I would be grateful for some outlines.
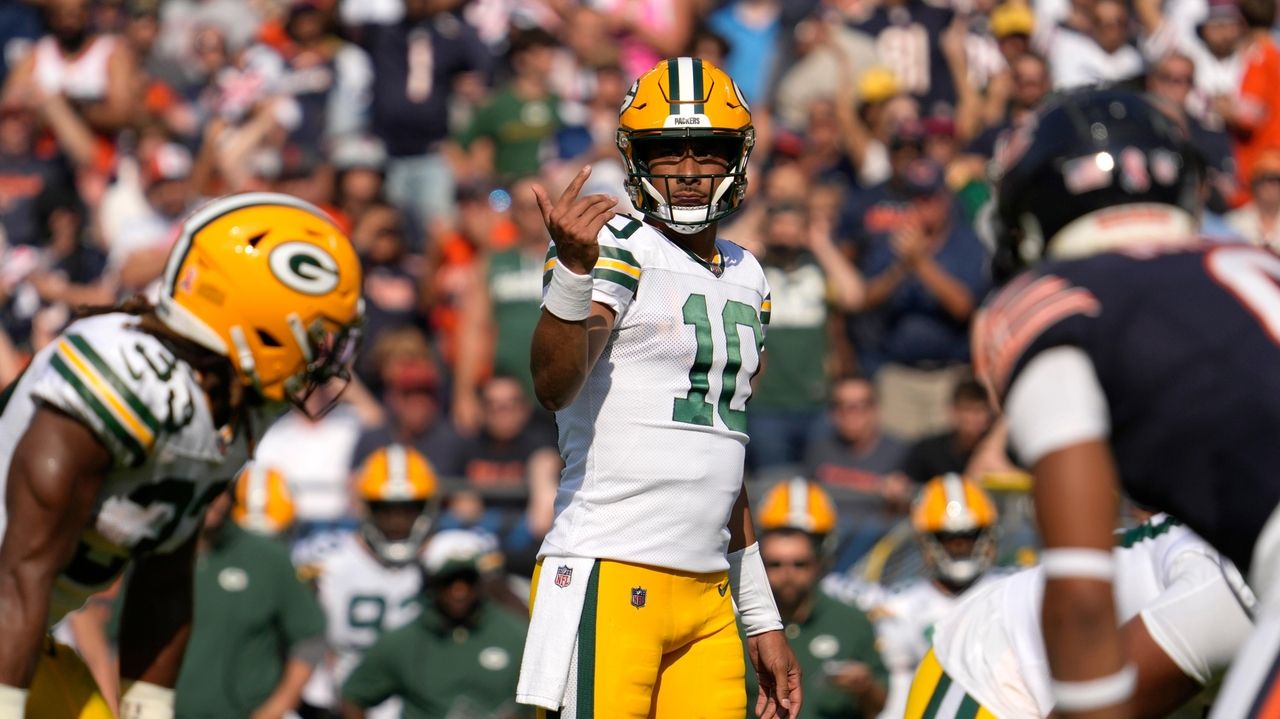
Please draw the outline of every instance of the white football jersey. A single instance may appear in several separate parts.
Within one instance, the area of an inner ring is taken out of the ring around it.
[[[7,482],[12,454],[42,402],[86,424],[110,451],[114,461],[72,559],[55,581],[49,618],[50,626],[81,605],[90,595],[107,587],[124,569],[131,558],[150,552],[170,552],[184,543],[202,524],[203,510],[248,459],[244,439],[231,440],[214,426],[209,403],[190,366],[173,355],[158,338],[137,328],[138,317],[115,313],[80,319],[34,357],[26,370],[0,401],[0,482]],[[7,523],[4,504],[0,502],[0,533]],[[253,425],[261,433],[269,420],[263,417]]]
[[[342,684],[381,634],[405,625],[420,613],[422,571],[416,562],[400,567],[389,567],[378,560],[354,532],[347,532],[334,543],[331,550],[316,558],[307,570],[315,575],[318,598],[326,618],[326,641],[334,656],[317,668],[304,690],[303,697],[306,702],[316,707],[334,707]]]
[[[1141,613],[1145,627],[1159,646],[1187,675],[1203,684],[1226,666],[1253,626],[1245,609],[1249,594],[1235,568],[1188,528],[1161,514],[1124,534],[1114,552],[1116,567],[1114,589],[1118,621],[1122,624]],[[971,696],[1002,719],[1016,719],[1047,716],[1053,707],[1049,671],[1040,621],[1044,581],[1042,569],[1034,567],[1003,578],[975,592],[934,629],[934,650],[943,670]]]
[[[710,572],[727,569],[728,516],[742,485],[746,432],[746,404],[751,394],[751,379],[759,368],[770,308],[769,289],[760,265],[752,255],[729,241],[717,240],[718,260],[710,264],[679,246],[652,227],[621,215],[610,221],[599,233],[600,258],[595,268],[593,298],[617,313],[611,338],[573,403],[555,414],[564,466],[556,501],[556,518],[539,554],[628,561],[690,572]],[[548,275],[556,260],[553,245],[546,264]]]
[[[987,571],[961,595],[955,595],[945,592],[930,578],[920,578],[904,584],[887,597],[884,602],[870,612],[870,616],[874,619],[879,648],[889,676],[890,684],[885,706],[880,716],[885,719],[898,718],[904,715],[912,681],[916,670],[932,645],[935,625],[957,607],[964,598],[993,582],[996,576],[992,571]]]

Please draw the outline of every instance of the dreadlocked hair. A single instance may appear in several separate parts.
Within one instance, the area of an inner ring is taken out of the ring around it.
[[[124,313],[138,318],[137,327],[161,341],[176,357],[186,363],[199,374],[199,384],[208,397],[215,426],[220,427],[230,424],[234,436],[243,430],[251,459],[256,447],[249,393],[244,383],[240,381],[230,360],[175,332],[159,318],[154,304],[144,296],[139,294],[126,299],[115,305],[78,306],[73,315],[77,319],[113,313]]]

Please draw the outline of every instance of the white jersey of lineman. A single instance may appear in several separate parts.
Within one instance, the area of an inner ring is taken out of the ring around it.
[[[190,538],[202,522],[203,510],[247,459],[246,443],[238,438],[232,443],[214,425],[208,401],[189,365],[174,356],[157,337],[136,328],[138,317],[115,313],[80,319],[36,355],[4,400],[0,424],[0,482],[6,482],[15,447],[26,431],[39,404],[52,406],[87,425],[109,450],[114,462],[94,503],[93,512],[72,559],[55,581],[49,617],[50,626],[81,605],[90,595],[107,587],[123,570],[130,559],[147,552],[171,552]],[[0,533],[8,521],[0,502]],[[256,431],[265,431],[266,419],[254,423]]]
[[[904,715],[912,681],[916,670],[932,645],[935,625],[953,611],[968,596],[995,581],[998,575],[989,570],[981,576],[963,593],[954,595],[944,591],[930,578],[921,578],[905,583],[886,598],[884,602],[869,612],[874,620],[880,652],[889,675],[889,688],[885,706],[880,716],[886,719],[900,717]]]
[[[341,685],[381,634],[404,625],[419,615],[422,573],[417,562],[401,567],[389,567],[376,559],[354,532],[347,532],[337,539],[330,550],[317,558],[307,568],[315,574],[318,598],[326,617],[326,638],[333,657],[318,668],[304,689],[303,698],[309,704],[319,707],[336,707]],[[371,712],[370,717],[384,716],[379,712]]]
[[[652,226],[618,215],[599,232],[600,258],[594,270],[593,298],[616,312],[613,334],[574,402],[556,413],[564,468],[557,496],[555,521],[540,550],[540,556],[573,556],[626,561],[691,572],[726,570],[727,518],[741,487],[746,435],[745,406],[751,394],[751,378],[758,371],[770,307],[769,290],[762,268],[752,255],[729,241],[717,240],[718,262],[709,264],[671,241]],[[557,259],[552,245],[545,268],[549,272]]]
[[[1114,552],[1116,567],[1114,589],[1118,621],[1123,623],[1139,614],[1155,642],[1188,676],[1205,685],[1216,672],[1224,669],[1253,627],[1244,605],[1252,598],[1235,568],[1189,529],[1164,515],[1157,515],[1124,535]],[[1039,619],[1045,578],[1038,566],[1010,575],[976,592],[934,629],[934,649],[939,663],[948,676],[978,702],[1001,719],[1018,719],[1047,716],[1053,705],[1049,684],[1050,676]]]

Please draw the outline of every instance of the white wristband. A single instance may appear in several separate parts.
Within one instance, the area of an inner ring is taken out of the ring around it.
[[[543,306],[552,314],[565,321],[583,321],[590,315],[592,298],[593,279],[590,273],[582,275],[573,272],[557,259],[552,267],[552,276],[544,295]]]
[[[1051,681],[1051,690],[1055,701],[1054,710],[1072,712],[1087,712],[1123,703],[1131,697],[1137,685],[1137,668],[1131,662],[1114,674],[1087,681]]]
[[[121,698],[120,707],[120,719],[174,719],[175,690],[143,681],[136,681],[127,686]]]
[[[729,581],[732,591],[732,597],[742,622],[747,637],[753,636],[770,631],[781,630],[783,626],[760,553],[758,543],[754,543],[743,549],[729,554]]]
[[[28,693],[27,689],[22,689],[6,685],[0,685],[0,719],[23,719],[25,711],[26,701]]]
[[[1091,548],[1055,548],[1045,550],[1041,556],[1041,564],[1045,577],[1049,579],[1065,577],[1113,581],[1115,568],[1115,560],[1111,551]]]

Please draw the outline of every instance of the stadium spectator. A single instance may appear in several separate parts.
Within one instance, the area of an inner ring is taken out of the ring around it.
[[[771,289],[775,311],[771,313],[769,330],[771,343],[769,367],[757,385],[748,410],[749,464],[758,472],[789,465],[799,465],[821,415],[829,382],[829,371],[836,364],[827,341],[834,312],[848,311],[859,304],[863,290],[858,274],[833,243],[830,223],[811,220],[804,204],[774,203],[767,208],[762,235],[766,248],[760,260]]]
[[[129,187],[123,191],[141,191],[141,201],[134,212],[122,212],[117,216],[115,232],[104,238],[113,271],[118,275],[121,286],[126,292],[141,292],[160,278],[171,246],[176,239],[182,221],[193,206],[196,199],[191,181],[192,159],[186,147],[174,143],[152,145],[141,159],[141,186],[135,190]]]
[[[307,399],[304,409],[290,412],[275,422],[261,440],[255,453],[255,459],[265,465],[279,468],[287,480],[297,515],[297,538],[302,539],[313,534],[351,525],[351,514],[349,504],[348,477],[355,445],[363,428],[381,423],[381,410],[362,385],[354,384],[344,390],[341,401],[320,418],[315,414],[332,400],[336,387],[324,386]]]
[[[1226,215],[1226,222],[1236,234],[1247,242],[1280,251],[1280,148],[1272,148],[1262,152],[1254,163],[1250,181],[1251,201]]]
[[[903,91],[917,99],[924,115],[950,114],[955,111],[957,89],[949,59],[939,41],[954,19],[953,10],[927,4],[921,0],[886,0],[874,5],[865,19],[853,22],[853,26],[875,38],[877,51],[881,61],[893,72]]]
[[[1240,0],[1238,5],[1244,18],[1247,30],[1244,48],[1244,70],[1237,96],[1225,98],[1215,104],[1215,108],[1223,118],[1235,141],[1235,156],[1242,189],[1238,202],[1246,201],[1247,184],[1253,173],[1253,164],[1265,149],[1280,146],[1280,98],[1274,90],[1280,86],[1280,48],[1270,34],[1276,18],[1276,5],[1268,0]]]
[[[889,488],[890,478],[901,470],[909,445],[880,426],[878,399],[873,382],[861,375],[846,375],[832,383],[828,405],[832,432],[817,436],[809,446],[805,459],[805,475],[812,477],[827,487],[851,490],[879,498],[891,495],[897,499],[901,493]]]
[[[44,190],[60,187],[70,188],[73,180],[65,159],[59,155],[57,146],[37,146],[37,113],[24,105],[11,101],[5,101],[0,106],[0,228],[10,245],[37,244],[40,230],[34,210],[36,199]]]
[[[1182,53],[1194,64],[1194,91],[1188,108],[1196,117],[1216,127],[1222,123],[1217,110],[1220,105],[1232,103],[1239,90],[1244,67],[1242,48],[1245,28],[1242,15],[1235,0],[1211,0],[1203,5],[1203,14],[1192,28],[1181,27],[1176,16],[1167,16],[1159,0],[1141,0],[1135,3],[1135,14],[1142,23],[1148,35],[1144,49],[1149,60],[1158,61],[1171,52]]]
[[[677,56],[689,43],[694,27],[694,18],[698,10],[696,0],[597,0],[591,4],[604,13],[609,32],[609,36],[596,41],[613,42],[618,46],[619,59],[629,83],[664,58]]]
[[[952,390],[949,416],[951,429],[921,439],[910,447],[903,464],[903,471],[918,486],[933,477],[951,473],[964,472],[972,455],[993,424],[994,417],[985,388],[969,376],[957,382]]]
[[[721,67],[733,77],[745,79],[739,85],[747,102],[765,104],[769,99],[767,93],[783,34],[781,15],[783,3],[778,0],[731,0],[710,14],[706,19],[707,27],[725,40],[729,48]]]
[[[1009,0],[992,9],[989,15],[989,30],[1002,57],[1010,66],[1018,58],[1032,50],[1031,40],[1035,30],[1035,17],[1030,7],[1017,0]]]
[[[458,138],[466,151],[467,179],[508,181],[537,173],[545,160],[553,153],[554,138],[561,124],[557,107],[558,99],[550,93],[551,72],[557,40],[540,27],[511,33],[508,54],[514,77],[504,86],[497,89],[475,113],[469,126]]]
[[[342,40],[330,30],[328,12],[318,0],[291,0],[282,28],[266,28],[264,34],[276,29],[275,46],[285,59],[285,72],[281,82],[283,92],[293,97],[300,111],[299,123],[289,132],[288,141],[314,147],[332,138],[361,131],[366,124],[373,75],[369,58],[363,50]]]
[[[385,182],[385,169],[387,158],[385,145],[375,137],[357,134],[347,134],[334,139],[330,158],[335,172],[334,191],[334,204],[340,217],[346,221],[354,232],[365,212],[382,200]]]
[[[503,375],[496,375],[485,382],[481,390],[482,422],[477,436],[467,439],[463,453],[464,477],[471,487],[482,492],[496,491],[528,496],[516,512],[507,512],[507,517],[495,516],[483,524],[501,539],[504,551],[510,562],[526,574],[531,574],[535,552],[551,524],[562,463],[554,430],[547,423],[535,420],[532,403],[518,379]]]
[[[1105,82],[1118,82],[1133,79],[1141,74],[1144,66],[1142,54],[1130,42],[1130,18],[1128,6],[1120,0],[1097,0],[1088,11],[1088,29],[1083,33],[1062,27],[1053,33],[1046,55],[1052,73],[1054,89],[1065,89]]]
[[[820,98],[834,100],[840,95],[840,78],[856,78],[859,69],[877,66],[879,62],[874,43],[871,37],[844,24],[817,17],[809,17],[798,23],[795,32],[794,57],[778,82],[775,91],[775,108],[781,123],[786,127],[794,130],[802,127],[806,119],[805,112],[813,100]]]
[[[352,458],[352,463],[360,463],[377,448],[396,443],[408,445],[425,455],[440,476],[449,478],[462,476],[461,440],[444,411],[444,377],[426,339],[418,329],[406,327],[384,333],[375,344],[369,355],[386,415],[385,423],[362,433],[356,443]]]
[[[399,209],[378,201],[362,214],[358,225],[353,227],[352,239],[362,260],[364,272],[364,296],[366,303],[366,330],[372,336],[380,336],[385,332],[404,327],[424,327],[426,323],[425,307],[420,294],[423,279],[421,257],[409,252],[405,218]]]
[[[864,613],[829,597],[817,587],[822,571],[822,560],[813,536],[800,529],[771,529],[760,536],[760,549],[771,587],[784,623],[786,636],[795,650],[802,669],[804,702],[798,719],[828,719],[877,716],[884,705],[889,675],[877,648],[874,629]],[[755,694],[756,676],[748,661],[748,697]]]
[[[529,367],[529,348],[541,309],[544,268],[550,241],[532,189],[537,178],[526,178],[512,184],[510,194],[511,214],[517,233],[515,244],[486,253],[474,269],[481,281],[472,282],[460,310],[460,330],[454,392],[454,414],[459,430],[472,434],[479,425],[478,387],[487,370],[519,378],[528,396],[533,397],[532,378]]]
[[[875,356],[880,364],[876,375],[886,429],[914,439],[946,424],[946,399],[958,377],[965,375],[968,356],[968,321],[987,288],[984,250],[969,225],[965,222],[944,184],[942,169],[930,160],[920,159],[906,167],[900,189],[910,203],[885,240],[870,243],[858,264],[866,279],[866,292],[862,309],[872,312],[882,325],[874,347],[860,348],[864,356]]]
[[[193,628],[176,687],[176,714],[183,717],[221,719],[231,716],[284,717],[298,705],[301,691],[324,653],[324,619],[314,596],[296,575],[286,549],[272,539],[250,534],[229,519],[233,496],[226,491],[208,507],[198,541],[199,558],[195,572],[195,614]]]
[[[436,237],[454,220],[454,174],[441,148],[450,135],[449,105],[459,95],[474,103],[490,64],[487,50],[472,28],[430,0],[405,0],[403,19],[393,24],[367,26],[361,34],[362,45],[371,56],[374,74],[371,113],[371,131],[385,143],[388,150],[387,197],[407,211]]]
[[[984,161],[994,157],[999,142],[1032,113],[1034,108],[1048,95],[1052,88],[1048,65],[1042,57],[1031,52],[1014,58],[1010,63],[1011,92],[1008,105],[994,123],[972,140],[965,149],[965,154],[975,155]]]
[[[513,703],[526,620],[493,602],[481,580],[487,566],[495,561],[491,539],[465,529],[441,532],[431,540],[421,560],[427,576],[422,611],[417,619],[380,637],[342,686],[343,719],[364,719],[366,709],[394,696],[402,698],[406,717],[480,716],[523,717],[533,713]]]

